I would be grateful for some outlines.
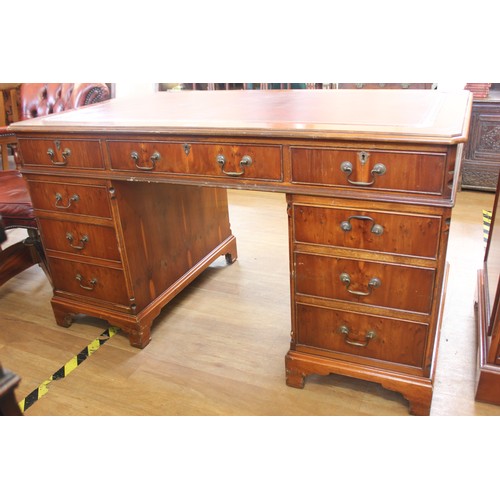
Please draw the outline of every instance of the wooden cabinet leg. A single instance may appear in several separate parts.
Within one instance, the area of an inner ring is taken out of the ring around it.
[[[20,383],[20,377],[16,375],[8,370],[4,370],[0,364],[0,416],[21,416],[22,413],[16,399],[14,391]]]
[[[227,264],[231,264],[235,262],[236,261],[238,256],[237,251],[236,239],[234,238],[233,238],[229,246],[230,247],[226,249],[229,251],[225,253],[225,257]]]
[[[160,312],[159,308],[154,310],[146,317],[139,318],[134,316],[124,315],[117,315],[113,313],[103,314],[99,311],[93,310],[87,310],[83,307],[78,307],[78,304],[68,304],[67,301],[59,301],[58,298],[52,298],[52,307],[56,321],[59,326],[68,327],[72,324],[75,317],[78,313],[87,314],[106,320],[111,325],[120,328],[123,332],[129,336],[130,345],[139,348],[143,348],[147,346],[151,339],[151,328],[153,320]]]
[[[300,370],[293,361],[293,360],[289,353],[285,358],[286,378],[286,383],[288,386],[301,389],[304,388],[305,382],[306,373],[304,370]]]
[[[139,348],[143,348],[147,346],[151,339],[151,324],[146,325],[138,325],[137,329],[121,329],[129,335],[129,341],[131,346]]]
[[[414,402],[410,401],[409,403],[410,403],[409,411],[411,415],[420,416],[430,416],[431,401],[425,402]]]
[[[404,384],[406,383],[395,383],[392,381],[382,381],[382,386],[389,390],[399,392],[409,403],[409,414],[417,416],[429,416],[431,407],[433,392],[432,382],[430,380],[425,383]]]
[[[301,389],[304,388],[305,382],[305,374],[293,369],[287,369],[286,372],[286,383],[288,386]]]
[[[355,367],[351,363],[340,360],[330,359],[290,350],[285,358],[286,380],[287,385],[298,388],[303,388],[306,376],[311,374],[326,375],[333,373],[381,384],[384,388],[401,394],[409,403],[409,413],[413,415],[425,416],[430,414],[431,405],[433,393],[432,380],[401,374],[384,372],[375,368],[365,366],[361,367]]]
[[[76,313],[68,311],[65,307],[60,307],[52,302],[53,313],[55,317],[56,323],[60,326],[68,328],[73,322]]]

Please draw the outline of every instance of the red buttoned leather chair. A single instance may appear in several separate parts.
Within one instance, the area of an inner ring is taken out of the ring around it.
[[[50,276],[45,265],[45,258],[31,201],[25,181],[16,169],[6,169],[4,164],[4,170],[0,171],[0,216],[6,230],[17,228],[27,229],[28,237],[24,240],[7,246],[0,250],[0,286],[17,274],[35,264],[40,264],[50,280]],[[18,107],[20,120],[32,118],[92,104],[106,100],[110,98],[110,91],[107,85],[103,83],[22,83],[17,87],[19,100]],[[17,153],[15,136],[10,135],[8,140],[16,158]]]
[[[41,84],[31,83],[24,83],[20,85],[20,120],[27,119],[77,108],[106,100],[110,98],[110,91],[107,85],[103,83],[45,83]]]

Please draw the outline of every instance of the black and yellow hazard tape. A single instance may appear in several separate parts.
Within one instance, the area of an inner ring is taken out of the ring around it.
[[[106,342],[118,332],[118,328],[110,327],[94,340],[75,356],[66,363],[59,369],[48,379],[44,381],[21,401],[19,403],[19,407],[23,413],[48,392],[49,388],[49,384],[53,381],[67,377],[73,370],[94,353]]]
[[[492,216],[492,212],[487,210],[483,210],[483,241],[485,246],[487,245],[490,229]]]

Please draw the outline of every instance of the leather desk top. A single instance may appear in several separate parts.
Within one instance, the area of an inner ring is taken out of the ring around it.
[[[260,90],[159,92],[139,97],[114,99],[76,110],[23,121],[11,125],[10,130],[16,133],[47,132],[181,134],[296,138],[311,139],[337,139],[448,144],[462,143],[467,140],[469,119],[472,103],[472,93],[467,91],[407,90]]]

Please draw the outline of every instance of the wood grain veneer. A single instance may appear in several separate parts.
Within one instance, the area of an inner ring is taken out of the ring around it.
[[[429,415],[448,270],[446,256],[449,227],[459,179],[463,145],[467,139],[472,100],[470,93],[417,90],[313,90],[309,91],[251,91],[160,93],[138,99],[113,100],[71,112],[22,122],[11,126],[19,138],[23,175],[27,176],[38,215],[61,223],[61,239],[66,237],[69,222],[102,224],[114,228],[120,260],[112,251],[108,256],[60,254],[56,244],[49,259],[56,284],[52,304],[58,324],[68,326],[77,312],[104,318],[128,332],[132,345],[143,347],[149,342],[152,323],[164,305],[222,254],[232,263],[236,257],[236,241],[230,230],[225,188],[286,192],[289,232],[292,332],[290,349],[285,359],[287,384],[302,388],[306,375],[336,373],[377,382],[409,399],[411,413]],[[330,207],[341,201],[344,216],[363,216],[350,230],[338,225]],[[106,194],[101,199],[90,193],[86,202],[70,201],[75,188]],[[364,223],[374,214],[381,229],[378,240]],[[43,185],[63,190],[58,205],[68,206],[66,217],[54,203],[55,193]],[[300,212],[305,203],[316,216],[304,219]],[[382,285],[368,285],[374,274]],[[406,245],[395,242],[399,238],[412,240]]]

